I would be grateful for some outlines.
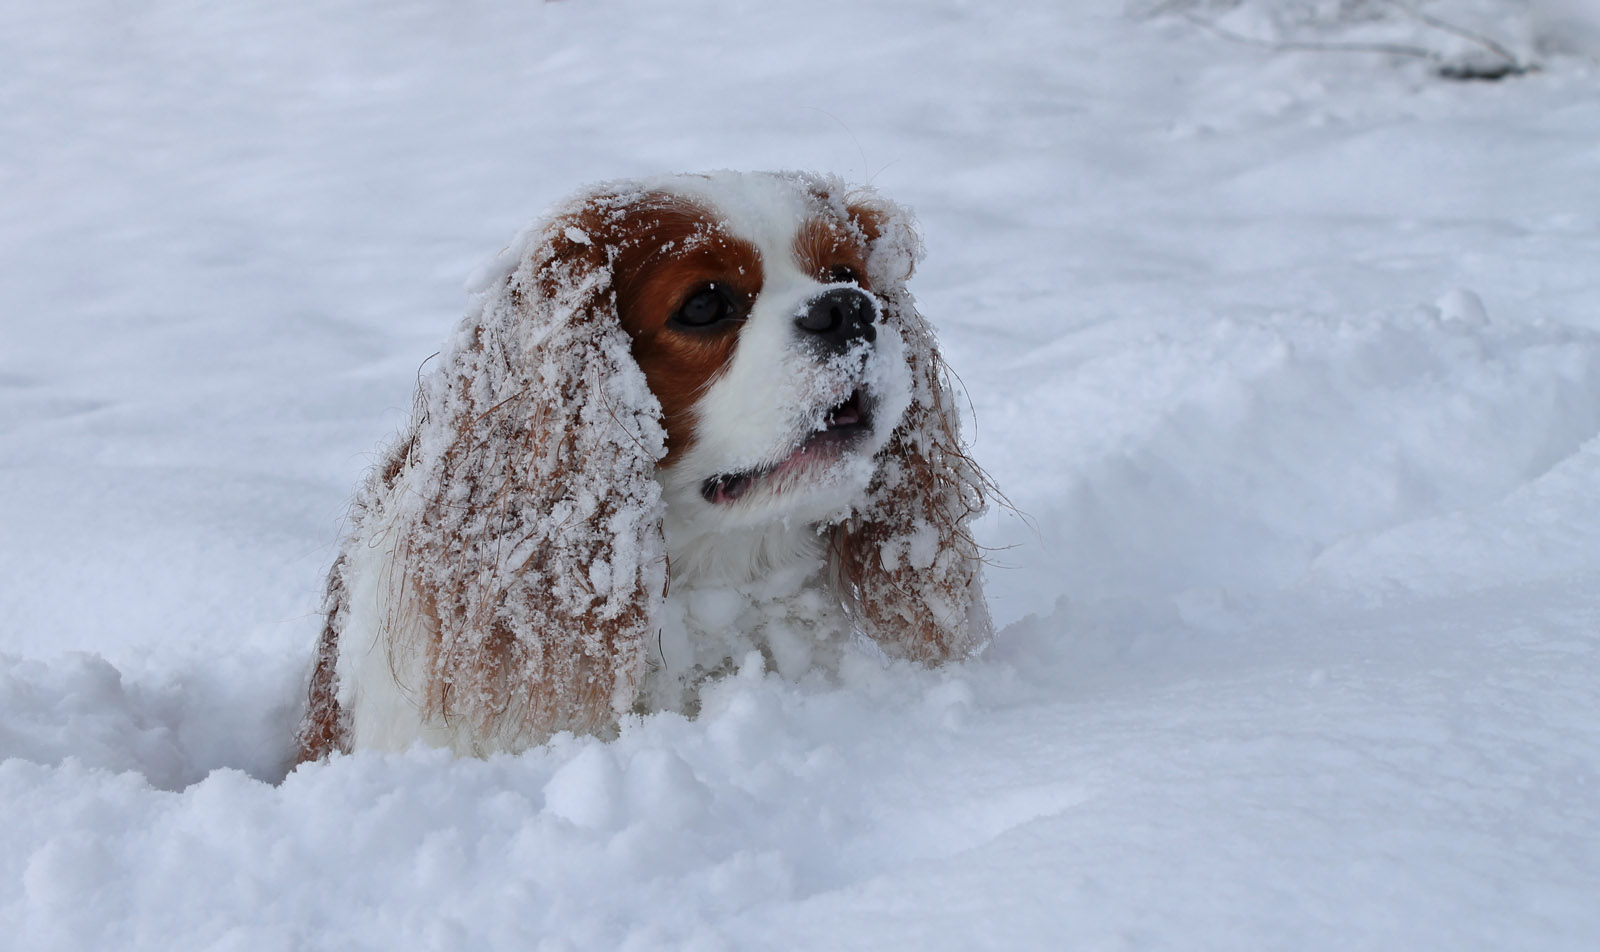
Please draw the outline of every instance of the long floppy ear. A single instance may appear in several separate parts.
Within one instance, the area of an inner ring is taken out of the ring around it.
[[[364,548],[394,549],[380,583],[377,627],[398,682],[426,720],[439,722],[483,751],[524,747],[561,730],[604,731],[632,704],[659,616],[666,580],[659,487],[651,476],[666,443],[658,404],[630,353],[630,341],[616,314],[609,250],[592,227],[620,214],[627,196],[598,193],[578,201],[519,239],[449,343],[436,370],[420,383],[411,428],[385,462],[375,469],[356,508],[356,528],[329,580],[328,628],[319,651],[318,676],[360,581],[351,576]],[[301,758],[349,747],[349,720],[327,696],[345,693],[341,686],[324,684],[321,722],[332,737],[317,744],[318,683],[313,677],[311,710],[301,732]]]
[[[830,575],[858,623],[891,655],[933,665],[967,656],[987,645],[993,630],[982,590],[982,557],[971,531],[972,521],[984,512],[993,484],[963,449],[956,401],[932,329],[917,311],[905,283],[921,254],[921,244],[904,209],[876,198],[848,206],[868,240],[868,278],[884,307],[883,324],[896,329],[905,342],[912,384],[910,405],[886,447],[878,453],[879,470],[869,486],[867,502],[834,530],[830,548]]]

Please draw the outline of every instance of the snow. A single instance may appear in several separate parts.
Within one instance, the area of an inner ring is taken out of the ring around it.
[[[819,2],[771,9],[703,1],[453,5],[368,1],[196,4],[20,1],[0,8],[0,565],[0,927],[16,949],[128,949],[1592,949],[1600,939],[1600,539],[1600,32],[1585,4],[1444,0],[1423,7],[1508,36],[1541,68],[1498,83],[1446,81],[1422,58],[1265,50],[1116,4]],[[763,671],[757,657],[703,691],[699,715],[631,718],[614,741],[564,736],[519,757],[455,760],[432,750],[360,754],[285,772],[327,572],[362,473],[406,418],[419,373],[517,230],[584,182],[706,168],[813,168],[871,184],[917,211],[927,252],[910,284],[971,400],[974,452],[1024,518],[996,510],[981,526],[997,640],[986,655],[938,672],[852,655],[837,685]],[[1361,23],[1353,37],[1421,41],[1416,22]],[[1249,2],[1227,24],[1271,22]]]

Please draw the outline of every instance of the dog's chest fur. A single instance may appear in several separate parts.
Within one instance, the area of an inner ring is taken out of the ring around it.
[[[697,687],[708,678],[738,670],[758,656],[762,667],[792,678],[807,672],[831,675],[849,638],[849,620],[841,604],[828,596],[825,531],[814,525],[778,520],[766,525],[716,532],[676,525],[669,515],[665,525],[670,567],[670,589],[663,613],[661,629],[639,694],[638,709],[694,712],[698,706]]]

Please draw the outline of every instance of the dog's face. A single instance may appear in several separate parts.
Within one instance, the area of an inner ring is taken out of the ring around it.
[[[900,334],[887,323],[869,276],[868,257],[876,223],[869,209],[811,191],[805,183],[780,175],[676,176],[604,214],[619,319],[633,340],[633,353],[663,409],[669,449],[657,471],[669,509],[679,518],[727,528],[787,518],[815,521],[841,516],[865,490],[874,472],[873,456],[885,445],[910,401],[910,375]]]

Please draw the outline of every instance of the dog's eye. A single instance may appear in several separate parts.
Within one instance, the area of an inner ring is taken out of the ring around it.
[[[847,265],[839,265],[829,269],[826,276],[829,283],[859,283],[859,277],[855,269]]]
[[[710,284],[693,293],[672,316],[672,320],[679,324],[691,327],[705,327],[733,317],[735,313],[734,303],[727,291],[715,284]]]

